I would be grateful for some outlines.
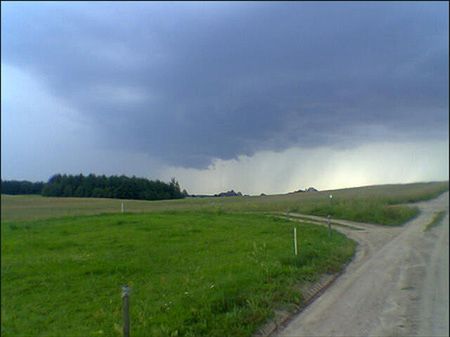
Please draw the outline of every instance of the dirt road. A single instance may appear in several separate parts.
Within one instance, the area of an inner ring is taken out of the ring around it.
[[[419,216],[402,227],[393,228],[343,221],[338,222],[343,225],[333,227],[359,242],[359,246],[354,261],[348,265],[346,270],[327,291],[284,327],[276,336],[407,336],[449,336],[449,223],[448,210],[449,196],[448,192],[436,199],[415,204],[422,210]],[[427,231],[423,231],[436,212],[443,210],[447,212],[442,224]],[[316,216],[307,218],[319,220]]]

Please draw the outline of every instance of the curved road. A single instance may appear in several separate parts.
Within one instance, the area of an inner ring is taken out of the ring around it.
[[[388,227],[334,220],[334,228],[359,242],[355,258],[347,267],[346,271],[334,283],[328,290],[277,333],[277,337],[313,336],[449,336],[449,193],[446,192],[435,200],[413,204],[420,208],[421,212],[417,218],[400,227]],[[425,227],[432,219],[435,213],[446,209],[446,216],[440,225],[424,232]],[[300,217],[323,222],[323,218],[295,214],[291,217]]]

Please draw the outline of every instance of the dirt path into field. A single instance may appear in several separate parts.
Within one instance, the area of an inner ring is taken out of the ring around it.
[[[448,192],[433,200],[415,204],[422,210],[419,216],[402,227],[392,228],[346,221],[336,221],[334,227],[359,243],[354,261],[349,264],[345,272],[332,284],[328,290],[278,332],[275,336],[437,336],[449,336],[449,223],[448,210],[449,196]],[[448,211],[442,224],[427,231],[423,231],[436,212],[443,210]],[[302,217],[323,222],[323,218],[303,216]],[[300,215],[290,214],[295,217]]]

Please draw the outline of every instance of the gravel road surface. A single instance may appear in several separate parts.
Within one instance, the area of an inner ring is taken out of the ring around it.
[[[359,243],[355,258],[347,267],[345,272],[322,295],[277,333],[277,337],[298,336],[343,336],[347,337],[360,336],[449,336],[449,195],[447,191],[435,200],[413,204],[419,207],[421,212],[419,216],[401,227],[388,227],[337,220],[333,227]],[[446,215],[441,224],[425,231],[426,226],[437,212],[446,210]],[[298,216],[323,222],[323,218],[291,214],[293,217]]]

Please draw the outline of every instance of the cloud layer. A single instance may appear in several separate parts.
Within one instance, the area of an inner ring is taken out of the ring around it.
[[[443,141],[448,138],[448,9],[447,3],[276,3],[230,3],[226,2],[174,3],[8,3],[2,4],[2,63],[20,70],[43,82],[48,95],[59,102],[60,107],[41,111],[42,115],[36,118],[58,121],[72,111],[81,127],[89,129],[89,137],[101,151],[115,150],[124,153],[136,153],[162,165],[205,168],[215,160],[228,160],[242,156],[251,156],[263,151],[284,151],[290,148],[315,149],[326,147],[331,149],[348,150],[375,142]],[[11,103],[9,111],[2,110],[2,118],[7,121],[27,114]],[[28,133],[34,136],[31,126]]]

